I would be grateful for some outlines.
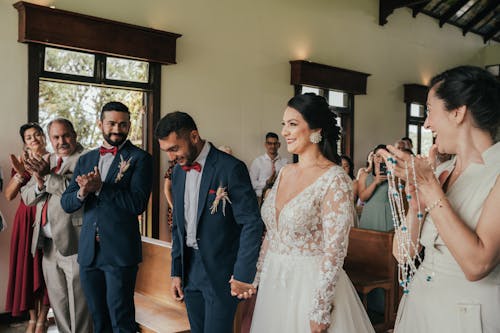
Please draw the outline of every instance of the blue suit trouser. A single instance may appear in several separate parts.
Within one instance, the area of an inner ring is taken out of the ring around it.
[[[92,315],[95,333],[136,333],[137,331],[135,320],[134,293],[136,278],[138,269],[138,265],[126,266],[116,266],[103,263],[103,257],[98,244],[96,244],[96,253],[94,261],[90,266],[84,266],[80,265],[80,278],[82,287],[87,301],[88,307]]]
[[[230,295],[229,289],[226,291],[216,293],[209,279],[199,251],[192,249],[187,249],[187,261],[186,284],[184,288],[185,301],[192,333],[232,333],[234,317],[238,300]]]

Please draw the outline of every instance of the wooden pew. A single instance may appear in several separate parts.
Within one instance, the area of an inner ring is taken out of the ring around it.
[[[184,303],[178,303],[171,297],[170,292],[171,245],[169,243],[145,237],[142,237],[142,246],[143,260],[139,267],[135,289],[135,295],[136,321],[140,332],[159,332],[163,333],[184,332],[190,332],[190,328],[186,310]]]
[[[382,232],[356,228],[352,228],[350,232],[348,250],[344,265],[344,268],[356,289],[361,295],[364,306],[367,310],[367,294],[376,288],[382,288],[385,292],[385,299],[384,322],[380,324],[374,325],[376,332],[383,332],[393,327],[395,319],[395,303],[397,307],[398,290],[397,269],[397,264],[392,254],[392,244],[394,232]]]

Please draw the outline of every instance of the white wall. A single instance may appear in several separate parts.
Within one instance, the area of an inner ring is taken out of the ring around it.
[[[304,59],[325,64],[369,73],[367,95],[355,97],[355,160],[360,166],[369,149],[377,143],[389,143],[405,134],[405,113],[402,84],[407,83],[426,83],[432,75],[447,68],[461,64],[484,65],[487,59],[492,64],[500,52],[485,50],[481,37],[471,34],[463,37],[459,28],[447,25],[440,29],[436,20],[423,15],[412,18],[409,9],[398,9],[389,17],[389,21],[383,28],[378,25],[378,0],[343,1],[339,0],[256,0],[252,1],[232,0],[150,0],[134,1],[112,0],[59,0],[55,1],[41,0],[38,4],[55,4],[57,8],[183,34],[178,40],[177,65],[163,67],[162,96],[162,114],[176,110],[186,111],[193,115],[199,126],[201,134],[218,145],[227,144],[232,147],[236,155],[248,163],[263,151],[263,135],[269,131],[279,132],[282,112],[287,101],[292,95],[289,60]],[[27,46],[17,42],[17,13],[10,0],[0,0],[0,72],[2,76],[0,83],[0,165],[6,174],[9,169],[8,154],[17,152],[22,148],[17,132],[20,125],[27,120]],[[4,308],[10,235],[9,231],[0,234],[0,313]],[[1,197],[0,208],[10,222],[18,202],[8,203]],[[166,165],[166,157],[162,156],[163,170]]]

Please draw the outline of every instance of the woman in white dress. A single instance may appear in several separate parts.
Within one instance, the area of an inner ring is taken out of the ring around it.
[[[288,152],[299,155],[299,162],[285,167],[281,170],[277,180],[262,207],[262,215],[267,231],[259,259],[256,280],[259,289],[251,329],[251,333],[298,332],[315,332],[356,333],[373,332],[373,328],[353,286],[342,268],[347,249],[349,231],[353,221],[353,204],[351,179],[338,164],[339,159],[336,153],[336,143],[339,133],[334,114],[330,112],[326,100],[322,97],[312,94],[302,94],[291,99],[284,113],[282,134],[286,140]]]
[[[409,172],[410,192],[413,198],[410,203],[408,216],[413,220],[412,235],[414,244],[420,243],[425,249],[425,257],[409,286],[409,293],[403,296],[398,312],[395,329],[396,333],[500,333],[500,143],[493,142],[500,123],[500,82],[485,70],[468,65],[449,70],[432,79],[427,101],[428,115],[424,126],[432,131],[435,137],[435,148],[439,153],[456,154],[455,158],[440,165],[434,174],[432,167],[433,156],[415,159],[416,183],[422,212],[427,211],[419,241],[416,223],[417,208],[413,172]],[[411,164],[411,158],[393,147],[388,147],[397,160],[395,175],[406,179],[405,163]],[[395,256],[397,257],[398,232],[395,239]]]

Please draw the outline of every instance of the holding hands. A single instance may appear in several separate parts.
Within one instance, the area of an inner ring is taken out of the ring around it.
[[[93,171],[89,172],[90,173],[77,176],[76,181],[80,188],[78,194],[82,197],[86,197],[90,193],[94,193],[100,191],[102,185],[102,181],[100,173],[96,165]]]
[[[255,293],[256,295],[256,288],[251,284],[242,282],[234,279],[234,276],[231,276],[231,279],[228,281],[231,285],[231,295],[236,297],[239,299],[247,299],[251,298]]]

